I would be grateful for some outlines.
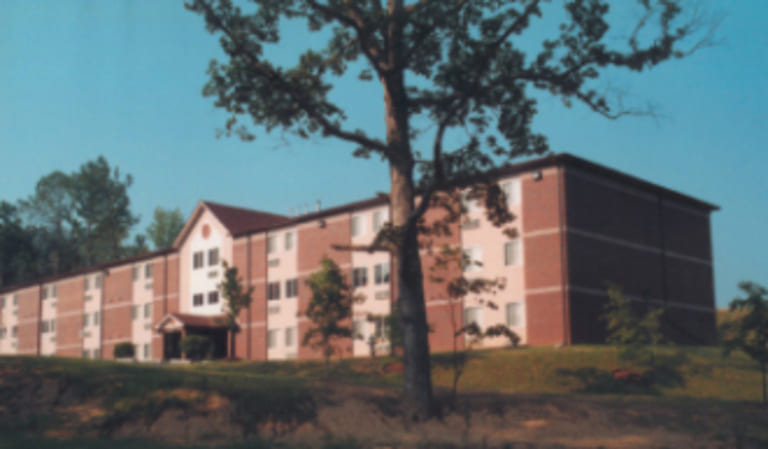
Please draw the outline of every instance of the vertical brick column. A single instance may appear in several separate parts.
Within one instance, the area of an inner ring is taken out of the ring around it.
[[[82,276],[75,276],[57,282],[56,352],[57,356],[76,357],[78,358],[82,356],[82,338],[81,334],[84,305],[84,298],[83,281]]]

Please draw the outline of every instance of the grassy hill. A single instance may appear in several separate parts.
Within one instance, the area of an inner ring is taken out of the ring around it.
[[[717,348],[663,348],[656,351],[655,369],[618,361],[614,348],[599,346],[481,350],[465,353],[466,365],[459,382],[459,399],[452,401],[453,357],[450,353],[433,356],[434,380],[443,408],[442,419],[414,426],[404,422],[399,414],[400,363],[394,358],[347,360],[332,363],[328,373],[321,362],[226,362],[164,366],[50,358],[0,357],[0,430],[0,447],[32,447],[99,447],[100,441],[117,440],[127,447],[166,447],[123,441],[139,437],[166,444],[238,444],[255,439],[297,448],[311,441],[365,447],[370,442],[417,446],[431,440],[444,447],[460,447],[514,441],[544,447],[570,447],[568,441],[595,441],[595,447],[647,447],[650,428],[658,440],[671,447],[705,432],[715,447],[731,447],[732,441],[768,443],[768,413],[756,402],[760,397],[760,374],[755,363],[740,354],[724,359]],[[615,381],[610,372],[619,366],[647,375],[648,382],[641,384]],[[65,438],[67,442],[50,443],[49,438]]]

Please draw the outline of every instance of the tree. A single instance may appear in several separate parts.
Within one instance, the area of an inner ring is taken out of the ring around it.
[[[240,329],[237,319],[241,311],[249,307],[252,299],[253,287],[244,288],[242,278],[238,276],[238,271],[236,267],[229,267],[226,261],[222,261],[222,265],[224,269],[224,278],[218,286],[225,301],[225,313],[224,324],[228,330],[230,338],[229,353],[230,360],[235,358],[235,335]]]
[[[661,318],[664,312],[663,308],[648,309],[641,314],[633,308],[632,302],[623,296],[621,289],[616,285],[610,285],[608,289],[609,300],[604,307],[602,318],[606,322],[607,342],[616,345],[619,349],[619,357],[628,360],[634,359],[639,360],[645,359],[653,364],[654,360],[653,351],[649,350],[649,346],[657,345],[662,341],[663,337],[661,330]]]
[[[35,263],[37,253],[34,243],[34,235],[31,230],[23,226],[16,207],[4,201],[0,201],[0,286],[6,286],[30,280],[36,276]]]
[[[331,358],[338,350],[337,344],[339,340],[353,337],[353,331],[348,322],[352,315],[352,305],[356,299],[339,268],[337,264],[327,257],[324,257],[321,262],[321,269],[310,276],[306,283],[313,293],[304,314],[314,325],[304,334],[302,345],[307,346],[314,350],[320,350],[325,360],[327,370]]]
[[[184,225],[184,219],[181,212],[178,208],[171,210],[164,209],[158,206],[154,212],[153,220],[147,228],[146,232],[153,243],[155,249],[161,249],[171,246]]]
[[[613,103],[608,94],[595,88],[599,76],[612,67],[641,72],[669,59],[683,57],[707,44],[713,30],[703,28],[695,9],[689,19],[683,18],[682,0],[637,0],[641,12],[637,24],[620,27],[629,31],[625,46],[608,33],[611,26],[608,0],[567,0],[560,12],[551,4],[545,15],[561,22],[537,47],[530,45],[533,19],[544,16],[544,0],[386,0],[251,0],[248,12],[228,0],[189,0],[185,7],[203,16],[209,32],[220,34],[226,62],[211,61],[208,71],[210,78],[203,91],[230,114],[222,133],[251,141],[256,135],[238,121],[247,115],[256,127],[280,128],[306,139],[316,135],[343,140],[355,146],[355,157],[379,156],[389,165],[391,222],[367,249],[392,253],[404,342],[404,384],[406,397],[421,416],[430,414],[432,391],[422,270],[417,241],[418,226],[435,193],[480,176],[488,170],[517,156],[540,154],[548,150],[546,138],[532,130],[531,123],[537,111],[534,90],[551,93],[569,106],[575,101],[610,119],[636,112]],[[380,136],[347,126],[344,106],[332,98],[333,84],[353,68],[361,83],[377,81],[383,91],[371,89],[371,101],[382,101],[385,117]],[[291,67],[280,66],[265,49],[281,44],[281,21],[304,21],[319,37],[305,39],[309,46]],[[487,197],[487,206],[498,206]]]
[[[763,404],[768,404],[768,393],[766,389],[766,368],[768,364],[768,289],[752,282],[740,282],[738,287],[746,293],[746,298],[734,298],[730,304],[730,311],[739,313],[738,318],[726,323],[724,331],[726,337],[722,343],[726,356],[735,350],[740,350],[759,363],[762,375]]]

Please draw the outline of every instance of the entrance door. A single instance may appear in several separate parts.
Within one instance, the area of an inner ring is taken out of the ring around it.
[[[175,359],[181,359],[181,347],[180,349],[181,332],[171,332],[163,334],[164,346],[164,360]]]

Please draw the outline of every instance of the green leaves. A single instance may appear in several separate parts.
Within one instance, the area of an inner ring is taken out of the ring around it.
[[[147,234],[152,241],[156,249],[160,249],[170,247],[183,227],[185,222],[181,212],[178,208],[171,210],[157,207],[154,212],[153,220],[147,227]]]

